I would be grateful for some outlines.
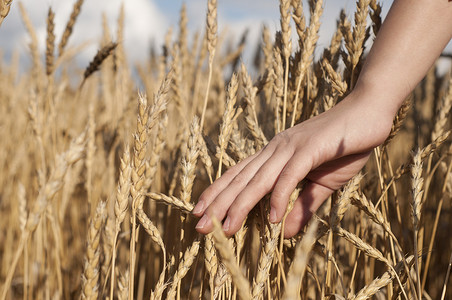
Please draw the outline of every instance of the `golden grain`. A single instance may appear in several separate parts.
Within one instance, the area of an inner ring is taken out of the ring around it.
[[[375,0],[358,0],[353,23],[342,11],[329,46],[317,43],[324,1],[309,0],[309,7],[300,1],[280,0],[281,32],[273,33],[266,27],[262,28],[262,39],[250,66],[242,56],[252,52],[246,32],[230,43],[218,24],[220,8],[215,0],[207,1],[206,30],[191,34],[189,23],[190,1],[182,6],[177,31],[168,30],[162,52],[153,45],[148,58],[138,63],[139,84],[126,57],[127,10],[122,6],[118,12],[117,27],[113,32],[104,16],[101,50],[85,71],[73,59],[84,51],[85,44],[67,46],[83,1],[76,0],[59,44],[55,45],[55,31],[60,25],[50,9],[47,15],[47,36],[45,47],[40,47],[36,28],[26,13],[26,4],[17,3],[30,41],[30,69],[19,64],[18,56],[10,63],[0,58],[0,206],[3,213],[0,222],[1,299],[105,298],[116,299],[327,299],[331,297],[348,299],[385,298],[447,298],[450,229],[451,157],[450,134],[451,78],[432,70],[400,108],[386,143],[375,149],[363,171],[329,199],[313,216],[315,223],[290,240],[283,239],[285,223],[270,224],[268,220],[268,194],[253,208],[237,233],[229,239],[223,234],[217,221],[215,234],[202,237],[193,229],[197,221],[191,213],[202,191],[227,169],[263,148],[273,136],[283,130],[331,108],[351,91],[362,66],[371,31],[377,33],[381,25],[381,3]],[[291,195],[285,217],[291,211],[298,196],[303,194],[303,181]],[[0,24],[9,10],[12,0],[0,0]],[[116,34],[117,45],[111,42],[111,33]],[[146,88],[147,98],[135,86]],[[406,225],[412,211],[413,226]],[[291,38],[299,38],[292,48]],[[418,148],[413,158],[409,151]]]

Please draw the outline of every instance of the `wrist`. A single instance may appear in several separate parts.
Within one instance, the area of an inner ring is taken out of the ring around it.
[[[356,102],[361,102],[368,107],[377,111],[384,120],[392,124],[392,120],[393,120],[403,102],[412,90],[412,88],[400,86],[394,87],[390,84],[387,84],[373,80],[365,76],[361,76],[353,90],[350,94]]]
[[[352,91],[338,106],[344,113],[345,117],[343,121],[346,126],[347,135],[350,136],[350,143],[353,144],[355,149],[359,149],[363,151],[369,150],[382,144],[390,133],[394,117],[398,109],[398,105],[394,105],[395,99],[390,99],[384,96],[383,93],[374,92],[370,89],[361,89],[359,88]]]

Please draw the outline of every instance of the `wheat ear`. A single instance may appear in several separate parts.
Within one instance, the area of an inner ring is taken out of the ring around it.
[[[208,9],[206,18],[207,26],[206,32],[207,40],[207,47],[209,54],[209,71],[206,90],[201,118],[200,125],[201,132],[202,132],[205,120],[205,115],[207,108],[209,92],[212,76],[213,66],[213,62],[215,54],[217,42],[217,0],[208,0]]]
[[[331,209],[330,222],[331,227],[337,227],[344,216],[344,215],[348,208],[353,196],[355,196],[358,190],[360,182],[364,176],[360,172],[349,181],[340,194],[336,202]]]
[[[303,1],[293,0],[291,0],[291,5],[293,9],[293,13],[292,17],[294,21],[298,38],[299,46],[302,50],[305,39],[306,31],[305,33],[306,27],[306,23],[303,11]]]
[[[247,104],[247,113],[245,119],[247,126],[254,138],[258,145],[259,149],[265,146],[268,142],[258,122],[256,106],[256,100],[257,88],[253,86],[251,79],[244,64],[241,64],[241,76],[245,94],[244,98]]]
[[[218,259],[217,254],[215,250],[215,246],[213,236],[211,232],[210,234],[206,235],[205,240],[204,254],[205,260],[204,258],[206,268],[209,273],[209,283],[211,290],[214,291],[214,281],[218,268]],[[213,292],[212,293],[212,298],[213,296]]]
[[[119,292],[117,293],[118,299],[119,300],[127,300],[128,298],[129,292],[128,292],[130,276],[129,271],[127,269],[125,273],[120,275],[118,279],[118,284]],[[112,299],[114,298],[109,298]]]
[[[36,31],[32,24],[28,14],[23,5],[21,1],[18,4],[22,19],[25,25],[26,29],[30,36],[31,40],[29,45],[30,51],[32,58],[32,70],[34,78],[37,83],[37,93],[39,94],[41,87],[41,85],[39,81],[41,68],[39,49],[39,45]]]
[[[129,287],[129,298],[133,300],[135,269],[135,262],[136,256],[135,252],[136,236],[136,217],[137,211],[143,201],[144,196],[142,191],[145,181],[144,177],[145,167],[146,146],[148,141],[148,121],[149,117],[147,96],[140,94],[138,98],[138,105],[137,128],[134,137],[134,154],[132,162],[132,171],[131,176],[132,182],[130,192],[132,198],[131,207],[131,217],[132,229],[130,238],[129,263],[130,276]]]
[[[117,238],[120,230],[121,225],[124,220],[126,214],[129,198],[130,189],[131,183],[131,166],[129,146],[126,144],[124,153],[120,163],[120,172],[116,195],[116,199],[114,208],[115,216],[115,230],[112,248],[111,276],[110,287],[110,299],[113,299],[113,295],[115,280],[116,249]]]
[[[215,284],[214,299],[218,299],[220,297],[220,293],[222,292],[224,288],[227,283],[232,281],[231,276],[225,266],[224,263],[220,263],[219,266],[215,280]]]
[[[259,260],[257,272],[256,276],[253,283],[252,294],[252,299],[259,299],[264,291],[264,286],[267,281],[274,256],[276,250],[278,245],[278,241],[281,231],[282,223],[277,224],[270,224],[265,227],[266,235],[268,238],[267,242],[264,244],[263,251]]]
[[[219,157],[219,164],[217,173],[216,178],[220,178],[221,174],[223,159],[223,155],[226,150],[232,130],[234,120],[237,113],[235,106],[234,108],[237,99],[237,95],[238,85],[237,75],[234,73],[229,84],[227,92],[227,98],[224,113],[222,119],[222,123],[220,127],[219,142],[219,147],[217,153]]]
[[[180,262],[177,270],[173,277],[173,281],[167,295],[167,299],[175,299],[177,287],[179,283],[182,279],[187,274],[195,259],[199,251],[200,243],[198,240],[195,240],[191,246],[186,250],[182,259]]]
[[[212,219],[215,228],[213,234],[216,242],[215,246],[218,251],[219,252],[223,262],[230,273],[232,278],[232,280],[237,288],[238,294],[241,299],[251,299],[251,292],[248,280],[246,278],[241,271],[239,266],[234,255],[234,250],[231,244],[232,240],[226,238],[220,223],[217,219]]]
[[[152,239],[153,241],[159,245],[162,250],[163,254],[164,270],[166,267],[166,251],[165,246],[163,242],[163,240],[157,228],[142,209],[138,209],[137,213],[137,217],[140,221],[144,229]]]
[[[292,43],[290,37],[291,37],[290,16],[289,10],[290,6],[290,0],[280,0],[280,16],[281,14],[280,20],[282,36],[282,53],[285,60],[284,85],[284,89],[282,119],[282,130],[285,130],[286,126],[286,113],[287,107],[288,89],[289,67],[289,59],[291,54],[292,48]]]
[[[12,2],[12,0],[1,0],[0,3],[0,27],[3,21],[9,13]]]
[[[210,181],[208,182],[213,183],[213,173],[214,171],[211,157],[209,155],[206,143],[202,135],[199,136],[198,145],[200,153],[200,158],[203,163]]]
[[[372,28],[375,36],[377,35],[379,31],[382,24],[381,14],[382,8],[381,4],[376,2],[378,1],[376,0],[371,0],[369,4],[370,8],[371,8],[370,17],[372,21]]]
[[[199,154],[198,142],[200,138],[199,117],[195,116],[190,127],[190,135],[188,139],[188,147],[185,155],[182,159],[181,189],[181,193],[180,198],[183,202],[187,203],[191,203],[191,197],[194,181],[196,175],[195,172],[196,165]]]
[[[282,131],[281,112],[280,114],[281,106],[281,102],[284,95],[284,72],[282,60],[280,51],[276,46],[273,51],[273,56],[271,74],[271,78],[273,79],[273,83],[272,88],[275,99],[275,122],[274,126],[275,130],[275,134],[276,134]]]
[[[46,51],[46,72],[47,76],[49,76],[53,73],[54,63],[54,44],[55,40],[54,29],[55,25],[54,24],[54,19],[55,15],[51,8],[50,7],[48,11],[47,24],[47,30]]]
[[[386,286],[393,281],[393,280],[397,275],[399,273],[403,270],[404,264],[403,260],[395,266],[394,270],[390,270],[386,272],[380,277],[375,279],[368,285],[363,288],[354,296],[349,298],[351,300],[363,300],[371,298],[374,295],[381,289]],[[413,255],[406,259],[408,265],[410,265],[413,261]]]
[[[72,33],[73,27],[75,23],[77,18],[81,11],[81,7],[84,1],[85,0],[77,0],[74,4],[70,17],[67,23],[60,42],[58,48],[59,53],[59,57],[61,57],[63,53],[69,39]]]
[[[313,247],[316,240],[315,239],[318,223],[315,222],[309,226],[307,231],[300,243],[297,246],[295,252],[295,257],[290,267],[287,278],[287,286],[285,287],[285,291],[283,299],[288,300],[292,300],[298,299],[297,293],[299,292],[309,257],[309,255]]]
[[[443,132],[444,134],[444,129],[446,128],[446,124],[448,120],[449,113],[452,107],[452,75],[449,80],[449,86],[445,96],[442,99],[438,108],[435,121],[434,129],[431,136],[432,141],[437,139]]]
[[[412,97],[410,96],[405,99],[396,116],[394,119],[392,127],[389,135],[386,139],[384,143],[382,145],[382,149],[386,148],[386,147],[392,140],[400,130],[403,124],[403,123],[407,116],[412,104]]]
[[[84,82],[95,72],[97,71],[102,63],[113,51],[117,46],[119,44],[115,43],[112,43],[112,42],[99,49],[98,51],[91,62],[89,64],[86,68],[84,74],[84,76],[82,82],[80,86],[83,86]]]
[[[307,28],[306,38],[304,42],[303,47],[301,59],[297,67],[298,71],[296,89],[296,94],[294,102],[294,106],[291,123],[291,127],[295,126],[296,117],[298,109],[297,106],[298,106],[301,84],[305,77],[309,66],[311,63],[313,58],[312,58],[318,38],[318,33],[320,26],[320,18],[323,12],[323,0],[318,0],[320,1],[316,1],[314,11],[311,16],[310,25],[308,29]]]
[[[383,227],[384,230],[395,240],[397,240],[390,227],[390,225],[384,217],[382,213],[374,206],[372,202],[368,200],[366,196],[364,194],[360,194],[360,195],[357,194],[352,197],[351,202],[354,205],[364,212],[370,217],[373,222]]]
[[[98,299],[99,289],[99,264],[101,253],[99,245],[100,242],[101,230],[106,218],[106,211],[105,202],[100,201],[98,205],[94,216],[91,220],[88,232],[87,245],[86,257],[84,265],[84,272],[82,278],[82,299]]]
[[[334,233],[348,241],[357,249],[362,251],[367,255],[380,261],[383,262],[389,266],[391,266],[391,265],[390,261],[386,258],[384,256],[381,252],[362,240],[361,238],[354,234],[340,227],[335,227],[334,229],[333,227]]]
[[[147,194],[146,195],[151,198],[150,199],[170,206],[178,209],[182,212],[189,213],[193,210],[194,206],[192,203],[183,201],[173,196],[168,196],[164,194],[151,192]]]
[[[158,124],[157,135],[155,139],[154,145],[152,148],[152,153],[150,156],[149,161],[146,162],[145,185],[146,189],[149,189],[154,181],[161,161],[161,156],[166,144],[165,140],[165,136],[167,131],[168,123],[168,115],[165,111],[161,113],[161,117]]]
[[[363,52],[364,48],[364,44],[367,34],[366,30],[368,11],[370,0],[359,0],[357,3],[357,10],[355,13],[355,24],[353,28],[353,40],[350,48],[348,48],[350,56],[351,70],[351,82],[350,87],[353,88],[354,84],[356,68]]]
[[[440,135],[439,137],[422,149],[420,156],[422,161],[423,160],[438,149],[447,139],[452,131],[449,130]],[[391,182],[398,179],[404,174],[410,171],[412,163],[413,163],[413,159],[411,156],[411,158],[408,162],[403,164],[399,166],[395,172],[393,177],[391,180]]]
[[[420,271],[419,266],[418,243],[418,236],[420,224],[421,215],[421,211],[423,204],[423,182],[424,182],[422,174],[422,160],[421,156],[422,152],[419,148],[413,155],[413,166],[411,171],[412,197],[412,217],[414,232],[414,240],[415,266],[417,281],[416,279],[419,299],[422,297],[421,290]]]

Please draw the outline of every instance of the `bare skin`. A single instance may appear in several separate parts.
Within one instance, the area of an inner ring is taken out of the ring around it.
[[[196,227],[198,232],[206,234],[213,230],[212,217],[223,220],[223,229],[227,235],[231,235],[237,232],[249,212],[267,193],[272,192],[270,202],[270,221],[275,223],[281,221],[285,213],[290,195],[300,181],[307,178],[307,182],[286,220],[285,237],[292,237],[304,226],[311,216],[329,196],[360,171],[367,161],[373,148],[381,144],[389,134],[393,118],[404,99],[425,75],[452,37],[452,4],[446,0],[395,0],[369,54],[354,90],[340,103],[328,111],[282,132],[273,138],[265,148],[231,168],[202,193],[193,212],[194,215],[201,218]]]

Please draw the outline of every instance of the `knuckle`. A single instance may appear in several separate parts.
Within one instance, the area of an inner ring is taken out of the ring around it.
[[[213,187],[211,186],[205,190],[199,197],[198,201],[200,202],[204,202],[208,203],[210,198],[210,194],[215,191],[213,191]]]
[[[258,188],[263,188],[265,180],[265,178],[264,174],[261,173],[263,172],[257,172],[255,176],[250,179],[247,185],[247,187],[255,188],[260,189]]]
[[[287,194],[286,189],[280,188],[275,188],[271,196],[271,204],[276,208],[278,208],[285,207],[289,199]]]
[[[290,185],[295,185],[300,181],[302,180],[301,175],[306,169],[306,162],[297,160],[292,158],[283,169],[280,174],[279,177],[279,181],[283,181],[285,185],[292,184]]]
[[[213,184],[204,191],[199,197],[198,201],[206,203],[208,205],[214,201],[215,195],[218,195],[221,191],[219,187],[217,185]]]
[[[294,174],[290,171],[286,169],[285,169],[281,171],[280,176],[279,175],[280,180],[288,181],[290,180],[291,182]]]
[[[285,205],[285,203],[284,198],[285,198],[282,194],[277,192],[276,194],[275,191],[272,195],[270,202],[271,202],[271,206],[278,210],[284,207]]]
[[[222,179],[225,180],[230,177],[233,177],[236,172],[236,171],[239,167],[239,165],[237,164],[235,165],[230,168],[225,172],[222,174],[220,178],[224,178]]]
[[[231,184],[232,185],[241,186],[245,186],[247,184],[247,180],[244,174],[243,173],[239,173],[232,179]]]
[[[215,201],[213,204],[208,207],[205,213],[206,214],[212,219],[212,218],[216,218],[217,220],[221,220],[223,217],[225,213],[219,207],[215,206]]]
[[[290,138],[288,133],[285,131],[283,131],[279,133],[271,140],[279,144],[288,144],[290,142]]]
[[[240,201],[240,198],[238,202],[237,200],[230,208],[228,212],[228,216],[229,215],[234,219],[241,219],[243,218],[251,211],[252,207],[249,202],[245,201]]]

